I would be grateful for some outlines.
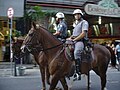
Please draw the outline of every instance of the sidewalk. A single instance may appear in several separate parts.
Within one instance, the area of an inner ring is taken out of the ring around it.
[[[12,69],[11,64],[10,62],[0,62],[0,77],[7,77],[14,76],[14,64],[12,65],[13,67]],[[40,73],[40,71],[38,66],[36,66],[35,68],[33,64],[23,64],[22,67],[25,67],[25,71],[23,75],[22,76],[38,76]],[[16,68],[17,72],[16,74],[18,75],[16,76],[20,76],[22,75],[19,75],[19,73],[17,69]],[[15,66],[18,67],[22,65],[18,64]]]
[[[21,77],[25,76],[23,77],[29,77],[27,76],[32,77],[30,76],[34,77],[38,76],[36,77],[40,76],[40,71],[38,66],[36,67],[35,68],[33,64],[23,64],[22,66],[26,68],[24,73],[25,74],[21,76],[21,75],[18,74],[18,70],[17,73],[17,77]],[[7,77],[14,76],[14,66],[13,64],[13,69],[11,69],[11,63],[9,62],[0,62],[0,77]],[[111,72],[114,73],[120,73],[117,69],[109,66],[108,69],[107,73]],[[95,72],[94,71],[90,71],[91,74],[95,74]],[[21,65],[19,64],[18,63],[16,67],[19,67]]]

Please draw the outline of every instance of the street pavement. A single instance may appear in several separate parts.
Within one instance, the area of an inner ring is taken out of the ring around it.
[[[30,65],[32,64],[28,65],[24,65],[22,66],[26,67],[25,71],[23,76],[15,76],[11,74],[11,70],[10,65],[6,65],[4,66],[0,65],[0,90],[41,90],[42,87],[41,78],[40,74],[39,69],[38,67],[34,67],[34,65]],[[109,67],[107,73],[107,90],[120,90],[120,73],[117,69]],[[67,79],[67,81],[69,85],[69,86],[73,86],[71,88],[71,90],[87,90],[86,81],[85,77],[83,75],[82,78],[80,81],[76,81],[71,83],[71,82],[72,81]],[[90,90],[100,90],[100,79],[92,70],[90,73],[91,82],[91,86]],[[62,88],[61,84],[59,82],[57,86],[58,87]],[[48,90],[49,86],[47,84],[47,90]]]

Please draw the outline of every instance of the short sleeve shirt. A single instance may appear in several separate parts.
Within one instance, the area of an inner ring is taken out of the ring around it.
[[[60,36],[66,37],[67,35],[67,26],[65,22],[66,21],[61,21],[58,25],[57,27],[57,31],[61,32]]]
[[[120,45],[117,45],[116,48],[117,52],[120,52]]]
[[[85,20],[83,20],[77,24],[73,30],[73,35],[71,36],[77,36],[82,33],[82,31],[86,30],[88,33],[88,28],[89,26],[87,21]]]

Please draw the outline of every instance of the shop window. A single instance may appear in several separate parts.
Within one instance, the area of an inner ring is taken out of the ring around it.
[[[0,20],[0,32],[2,29],[2,22]]]
[[[99,25],[100,24],[96,25],[92,25],[89,30],[90,30],[89,33],[89,37],[94,36],[119,36],[120,34],[120,24],[118,23],[107,23],[109,24],[105,24]]]
[[[3,27],[7,27],[7,22],[3,22]]]

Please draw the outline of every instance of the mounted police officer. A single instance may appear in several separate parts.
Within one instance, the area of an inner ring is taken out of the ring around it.
[[[54,35],[59,39],[65,39],[67,36],[67,25],[65,21],[64,20],[65,17],[63,13],[62,12],[58,12],[56,15],[56,19],[57,29],[55,33],[52,35]]]
[[[76,74],[78,77],[76,78],[81,79],[81,74],[80,70],[81,66],[81,55],[84,48],[84,44],[83,41],[86,37],[87,38],[88,29],[89,25],[87,21],[83,19],[83,14],[81,10],[79,9],[75,9],[77,10],[74,10],[73,14],[75,18],[75,22],[73,23],[73,27],[74,27],[72,36],[68,39],[71,40],[75,43],[74,56],[76,68]]]

